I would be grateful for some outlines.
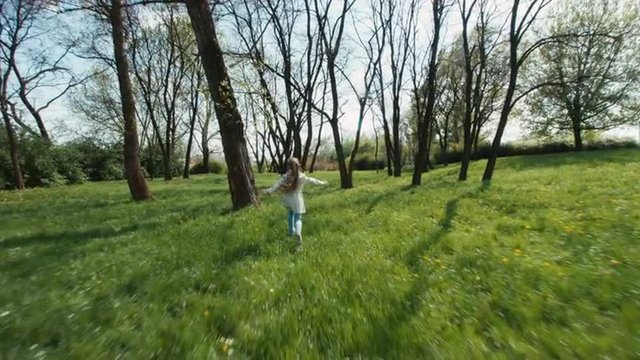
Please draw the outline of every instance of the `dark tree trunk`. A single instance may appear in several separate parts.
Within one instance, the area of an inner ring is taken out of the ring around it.
[[[299,129],[296,129],[293,135],[294,144],[293,157],[297,157],[295,158],[300,159],[302,158],[302,142]]]
[[[301,164],[303,169],[306,170],[307,168],[307,164],[311,147],[313,135],[313,130],[312,117],[311,106],[307,105],[307,135],[302,156]]]
[[[228,172],[228,177],[233,209],[239,209],[247,206],[259,204],[259,199],[256,192],[254,178],[245,138],[244,127],[236,102],[222,53],[218,41],[213,20],[209,8],[209,3],[205,0],[186,0],[187,9],[195,35],[206,75],[219,124],[220,133]]]
[[[207,106],[206,117],[204,120],[204,124],[202,128],[201,141],[202,154],[202,158],[203,172],[208,174],[210,171],[209,161],[210,151],[208,146],[209,134],[208,136],[210,119],[212,114],[209,106]]]
[[[432,163],[430,158],[432,146],[433,140],[432,142],[434,129],[433,123],[436,122],[434,118],[431,122],[430,127],[428,132],[427,141],[426,157],[425,158],[427,172],[429,170],[435,169]],[[435,103],[435,98],[434,101]]]
[[[421,184],[422,174],[427,165],[426,157],[428,156],[428,144],[430,135],[429,132],[433,119],[433,113],[436,97],[435,91],[436,87],[437,63],[437,56],[442,15],[442,8],[445,5],[439,0],[432,1],[432,8],[434,19],[434,34],[430,50],[429,69],[427,75],[427,101],[424,113],[424,119],[419,119],[418,126],[418,150],[415,159],[414,173],[412,179],[412,185],[416,186]]]
[[[472,144],[472,113],[473,109],[472,104],[473,82],[473,71],[471,63],[471,56],[468,39],[468,24],[469,18],[473,5],[472,5],[468,13],[466,8],[462,8],[462,23],[463,29],[462,36],[465,74],[464,91],[464,102],[465,108],[463,122],[463,151],[461,165],[458,180],[464,182],[467,178],[468,169],[471,156]]]
[[[208,145],[204,145],[203,148],[203,172],[205,173],[209,173],[210,171],[210,151],[208,147]]]
[[[332,106],[333,108],[330,123],[332,130],[339,170],[342,189],[348,189],[354,187],[348,173],[342,144],[341,140],[338,116],[339,100],[338,87],[335,72],[335,58],[328,58],[328,71],[331,84],[332,102]]]
[[[385,144],[387,163],[387,172],[388,176],[393,176],[393,168],[394,164],[393,159],[393,155],[391,139],[387,122],[383,120],[383,128]]]
[[[509,82],[501,112],[500,118],[489,156],[487,164],[482,178],[483,182],[490,182],[496,165],[498,151],[500,146],[501,139],[504,133],[510,112],[515,104],[514,97],[519,69],[529,55],[539,46],[544,43],[544,39],[540,40],[534,45],[523,51],[522,56],[518,57],[518,47],[523,38],[524,34],[530,27],[542,8],[552,2],[532,0],[529,4],[521,19],[518,18],[518,11],[521,0],[514,0],[512,7],[510,18],[509,43]],[[533,12],[530,11],[535,4],[539,5],[538,9]]]
[[[189,178],[190,167],[191,153],[193,142],[194,130],[196,118],[196,114],[198,102],[196,96],[194,112],[192,115],[192,118],[190,122],[189,132],[185,158],[185,163],[183,171],[183,178],[185,179]]]
[[[2,103],[3,108],[2,113],[6,129],[9,146],[12,168],[14,176],[15,185],[16,189],[21,190],[25,187],[21,169],[20,167],[19,160],[18,147],[16,135],[10,120],[10,118],[5,107],[6,105]]]
[[[481,128],[479,122],[482,121],[481,118],[478,118],[476,123],[474,124],[474,128],[472,132],[473,138],[473,159],[478,160],[479,158],[478,149],[480,132]]]
[[[394,177],[400,177],[402,170],[402,147],[400,141],[399,127],[400,123],[400,114],[399,103],[395,103],[400,100],[395,98],[393,106],[393,116],[394,118],[392,122],[393,142],[393,161],[394,165],[393,174]]]
[[[510,48],[510,78],[501,113],[499,122],[489,155],[487,163],[482,179],[484,181],[491,181],[497,160],[497,156],[501,141],[508,119],[510,112],[517,82],[518,70],[519,68],[517,62],[517,44],[513,34],[511,35]]]
[[[581,130],[580,121],[579,119],[572,119],[572,129],[574,140],[574,146],[576,151],[581,151],[583,150],[583,146]]]
[[[352,151],[350,155],[348,166],[348,172],[349,180],[353,185],[353,165],[355,161],[359,147],[361,130],[364,117],[365,108],[366,104],[365,103],[366,99],[362,99],[360,104],[359,115],[358,120],[359,118],[356,134],[354,145]]]
[[[170,142],[165,142],[166,145],[165,150],[163,154],[163,161],[164,181],[168,181],[172,180],[172,166],[172,160],[171,147]]]
[[[375,124],[374,122],[373,129],[374,129],[375,141],[374,162],[375,160],[376,173],[380,172],[379,171],[378,162],[378,158],[379,142],[378,133],[375,126]]]
[[[135,110],[135,102],[133,94],[131,82],[129,76],[129,67],[125,50],[124,26],[122,12],[122,0],[111,0],[110,20],[112,27],[112,33],[114,50],[114,54],[123,109],[124,125],[124,158],[125,172],[132,199],[137,201],[149,199],[151,196],[142,172],[140,164],[139,146]]]
[[[321,118],[321,122],[319,128],[317,141],[312,157],[311,163],[309,168],[309,172],[312,173],[314,172],[315,166],[316,161],[318,152],[321,145],[321,138],[322,130],[324,123],[324,122]]]
[[[353,187],[352,182],[350,178],[347,170],[344,152],[342,145],[339,131],[339,127],[337,122],[330,122],[334,139],[335,144],[336,156],[338,163],[339,170],[341,182],[341,189],[348,189]]]

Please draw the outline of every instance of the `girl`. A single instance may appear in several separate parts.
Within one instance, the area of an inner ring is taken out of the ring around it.
[[[302,225],[302,214],[306,212],[302,191],[303,187],[307,183],[318,185],[327,185],[328,183],[324,181],[318,180],[308,176],[301,172],[301,167],[297,158],[290,158],[287,162],[287,173],[275,184],[270,188],[265,190],[266,194],[270,194],[280,190],[283,194],[283,202],[288,211],[288,232],[290,236],[295,235],[298,250],[302,250],[302,239],[301,235]]]

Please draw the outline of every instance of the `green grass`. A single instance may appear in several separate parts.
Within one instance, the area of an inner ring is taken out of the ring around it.
[[[238,358],[435,358],[559,359],[640,358],[640,150],[617,150],[610,151],[500,159],[492,186],[483,188],[478,181],[485,162],[472,163],[469,182],[458,183],[456,165],[425,174],[423,187],[409,188],[410,175],[395,179],[371,172],[355,174],[356,189],[341,192],[336,172],[315,175],[331,182],[330,188],[308,187],[305,192],[309,212],[304,218],[304,253],[294,254],[294,241],[286,236],[286,215],[277,197],[265,198],[261,207],[230,214],[225,176],[207,176],[169,182],[150,182],[156,200],[144,203],[130,203],[125,182],[114,182],[0,193],[0,359],[54,358],[67,359],[203,359],[230,356]],[[259,175],[259,187],[270,185],[276,175]]]

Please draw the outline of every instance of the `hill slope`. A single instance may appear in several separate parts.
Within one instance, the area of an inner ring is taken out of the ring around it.
[[[150,183],[156,200],[140,204],[129,202],[125,184],[116,182],[18,192],[0,192],[0,356],[5,359],[44,356],[48,358],[213,358],[226,355],[255,358],[326,357],[443,358],[596,358],[602,356],[625,358],[640,356],[640,180],[640,150],[619,150],[615,151],[500,159],[492,186],[483,189],[478,181],[485,162],[473,163],[468,183],[455,182],[457,167],[451,166],[425,174],[423,187],[409,188],[410,176],[395,179],[371,172],[356,174],[355,189],[341,192],[336,172],[316,175],[331,182],[330,188],[308,187],[305,194],[309,212],[304,218],[304,253],[293,254],[293,241],[286,236],[286,215],[277,198],[266,198],[262,207],[229,214],[226,177],[206,176],[184,181]],[[259,175],[258,184],[264,188],[277,178],[273,175]]]

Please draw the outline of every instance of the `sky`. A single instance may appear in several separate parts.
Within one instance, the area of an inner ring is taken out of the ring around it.
[[[46,123],[54,135],[58,135],[58,141],[68,139],[74,136],[74,130],[83,129],[83,124],[81,118],[71,110],[68,97],[64,97],[45,110],[43,114]],[[358,121],[358,105],[351,91],[345,88],[341,98],[345,101],[342,109],[343,115],[340,122],[344,137],[354,137]],[[444,29],[443,44],[449,44],[459,33],[461,28],[459,14],[457,7],[452,7],[449,12]],[[428,6],[422,6],[417,19],[425,19],[418,22],[417,26],[419,42],[427,45],[430,38],[431,15]],[[515,141],[527,138],[527,134],[517,118],[511,118],[508,124],[503,138],[503,142]],[[363,71],[357,56],[357,50],[353,50],[349,55],[349,76],[354,79],[361,79]],[[92,63],[78,58],[69,58],[67,64],[74,72],[80,74],[88,72]],[[640,129],[633,127],[627,127],[607,132],[608,135],[616,137],[632,137],[640,140]],[[495,0],[495,4],[498,10],[498,18],[502,20],[507,16],[511,4],[510,0]],[[67,19],[66,24],[70,27],[71,31],[82,30],[84,24],[79,15],[66,15]],[[374,123],[371,110],[363,123],[363,134],[373,136],[373,129]],[[360,17],[369,12],[367,0],[357,0],[354,10]],[[55,90],[47,89],[36,94],[36,101],[41,103],[54,94]],[[349,38],[354,38],[354,22],[348,22],[344,34]],[[402,98],[402,109],[406,110],[408,103],[408,90]],[[489,125],[487,135],[492,138],[494,126]],[[56,54],[56,49],[52,46],[50,54]],[[153,18],[146,19],[152,22]],[[104,51],[109,53],[110,48]]]

